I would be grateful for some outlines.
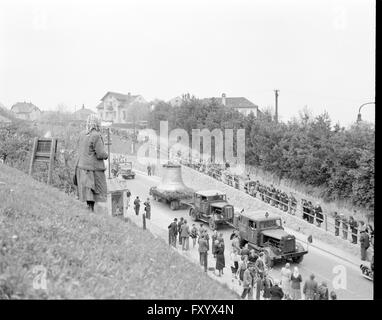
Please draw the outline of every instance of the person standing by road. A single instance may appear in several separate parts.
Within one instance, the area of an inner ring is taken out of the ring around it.
[[[215,250],[216,258],[216,271],[217,269],[219,273],[218,276],[221,277],[223,273],[223,269],[225,268],[224,246],[224,244],[218,240],[216,240],[216,246]]]
[[[186,219],[184,219],[184,223],[181,226],[181,230],[182,246],[182,250],[185,251],[189,250],[189,242],[190,230]]]
[[[146,218],[150,220],[151,218],[151,207],[150,200],[148,197],[145,203],[144,201],[144,205],[145,207],[144,209],[146,214]]]
[[[282,290],[284,293],[286,299],[288,299],[290,296],[291,282],[291,277],[292,273],[290,269],[290,264],[286,262],[285,267],[282,268],[281,273],[281,284]]]
[[[232,244],[232,251],[236,253],[236,254],[240,254],[240,250],[241,251],[239,242],[240,242],[238,233],[236,231],[233,237]]]
[[[181,229],[181,227],[184,222],[184,218],[182,217],[181,217],[178,223],[178,231],[177,229],[178,233],[179,241],[179,245],[182,245]]]
[[[320,227],[324,220],[323,211],[321,207],[320,203],[317,203],[315,208],[314,209],[316,220],[317,226]]]
[[[169,245],[176,247],[177,229],[177,218],[174,218],[174,221],[168,226],[169,234]]]
[[[252,274],[253,270],[253,266],[249,266],[249,267],[244,266],[245,268],[243,275],[243,291],[241,297],[242,299],[246,299],[247,295],[249,300],[253,299],[253,279]]]
[[[301,286],[302,278],[299,272],[298,267],[296,267],[295,266],[294,271],[291,277],[291,299],[294,300],[300,300],[301,298]]]
[[[147,167],[147,170],[148,176],[151,176],[151,168],[150,163]]]
[[[351,216],[349,220],[349,224],[351,232],[352,238],[352,242],[353,244],[357,244],[358,228],[358,224],[355,220],[353,216]]]
[[[137,196],[135,200],[134,201],[134,206],[135,212],[138,217],[139,214],[140,206],[140,202],[141,202],[138,196]]]
[[[216,249],[216,241],[218,237],[218,234],[216,230],[214,230],[211,238],[212,244],[212,253],[215,259],[216,255],[215,253]]]
[[[364,261],[368,260],[367,259],[367,251],[370,245],[369,237],[365,230],[363,230],[361,231],[360,240],[361,256],[361,260]]]
[[[197,238],[198,236],[198,231],[195,224],[193,224],[191,230],[190,238],[191,236],[193,243],[193,248],[195,247]]]
[[[200,263],[204,268],[204,272],[207,272],[208,260],[208,252],[209,248],[208,247],[208,243],[205,237],[205,234],[204,234],[199,237],[199,247]]]
[[[303,289],[304,297],[305,295],[305,300],[315,300],[318,288],[318,284],[316,280],[315,279],[315,275],[313,274],[311,274],[309,280],[305,281]]]

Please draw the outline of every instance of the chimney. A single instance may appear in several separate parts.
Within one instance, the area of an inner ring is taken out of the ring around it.
[[[224,92],[222,95],[222,103],[225,107],[226,105],[226,95]]]

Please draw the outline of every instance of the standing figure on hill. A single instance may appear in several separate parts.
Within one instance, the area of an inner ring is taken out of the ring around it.
[[[134,201],[134,207],[136,215],[139,215],[140,205],[140,200],[138,196],[137,196],[135,200]]]
[[[96,115],[93,114],[88,116],[86,126],[86,130],[80,133],[78,148],[78,157],[75,169],[75,175],[77,183],[77,194],[80,201],[86,201],[89,209],[93,212],[95,203],[100,202],[106,202],[107,186],[106,181],[104,160],[108,159],[108,154],[104,148],[104,142],[100,132],[101,124],[100,118]]]

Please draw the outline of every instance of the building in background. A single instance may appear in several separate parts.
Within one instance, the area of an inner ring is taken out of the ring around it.
[[[259,117],[261,116],[261,112],[259,109],[259,107],[244,97],[226,97],[226,93],[223,93],[221,97],[217,97],[209,98],[210,99],[215,99],[218,103],[230,108],[236,110],[241,113],[245,116],[247,116],[251,113],[253,113],[255,117]]]
[[[34,121],[39,119],[42,113],[40,109],[36,106],[30,102],[29,103],[25,102],[18,102],[11,107],[11,110],[17,118],[25,120],[29,120]]]
[[[85,108],[84,104],[83,106],[82,104],[82,108],[74,112],[73,115],[74,120],[77,120],[86,121],[89,115],[91,114],[95,114],[95,112],[89,109]]]
[[[131,95],[131,93],[125,94],[118,93],[114,92],[107,92],[103,97],[100,104],[96,107],[98,114],[103,121],[113,121],[113,123],[126,123],[131,121],[131,111],[134,106],[138,107],[140,106],[147,107],[147,101],[140,95]]]

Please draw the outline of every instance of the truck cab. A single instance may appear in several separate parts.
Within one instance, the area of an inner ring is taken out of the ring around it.
[[[187,204],[191,207],[190,208],[189,214],[194,221],[201,220],[209,223],[210,228],[214,230],[217,229],[218,225],[225,223],[228,224],[232,224],[234,217],[234,209],[233,205],[229,204],[225,194],[217,190],[207,190],[205,191],[199,191],[194,193],[192,201]]]
[[[268,256],[272,264],[277,261],[286,260],[290,260],[296,263],[300,263],[303,259],[303,255],[307,253],[301,244],[297,243],[295,237],[285,231],[282,225],[282,219],[278,216],[271,216],[265,213],[244,213],[242,212],[234,218],[234,227],[239,231],[240,241],[240,245],[242,246],[246,243],[258,252],[265,252]]]

